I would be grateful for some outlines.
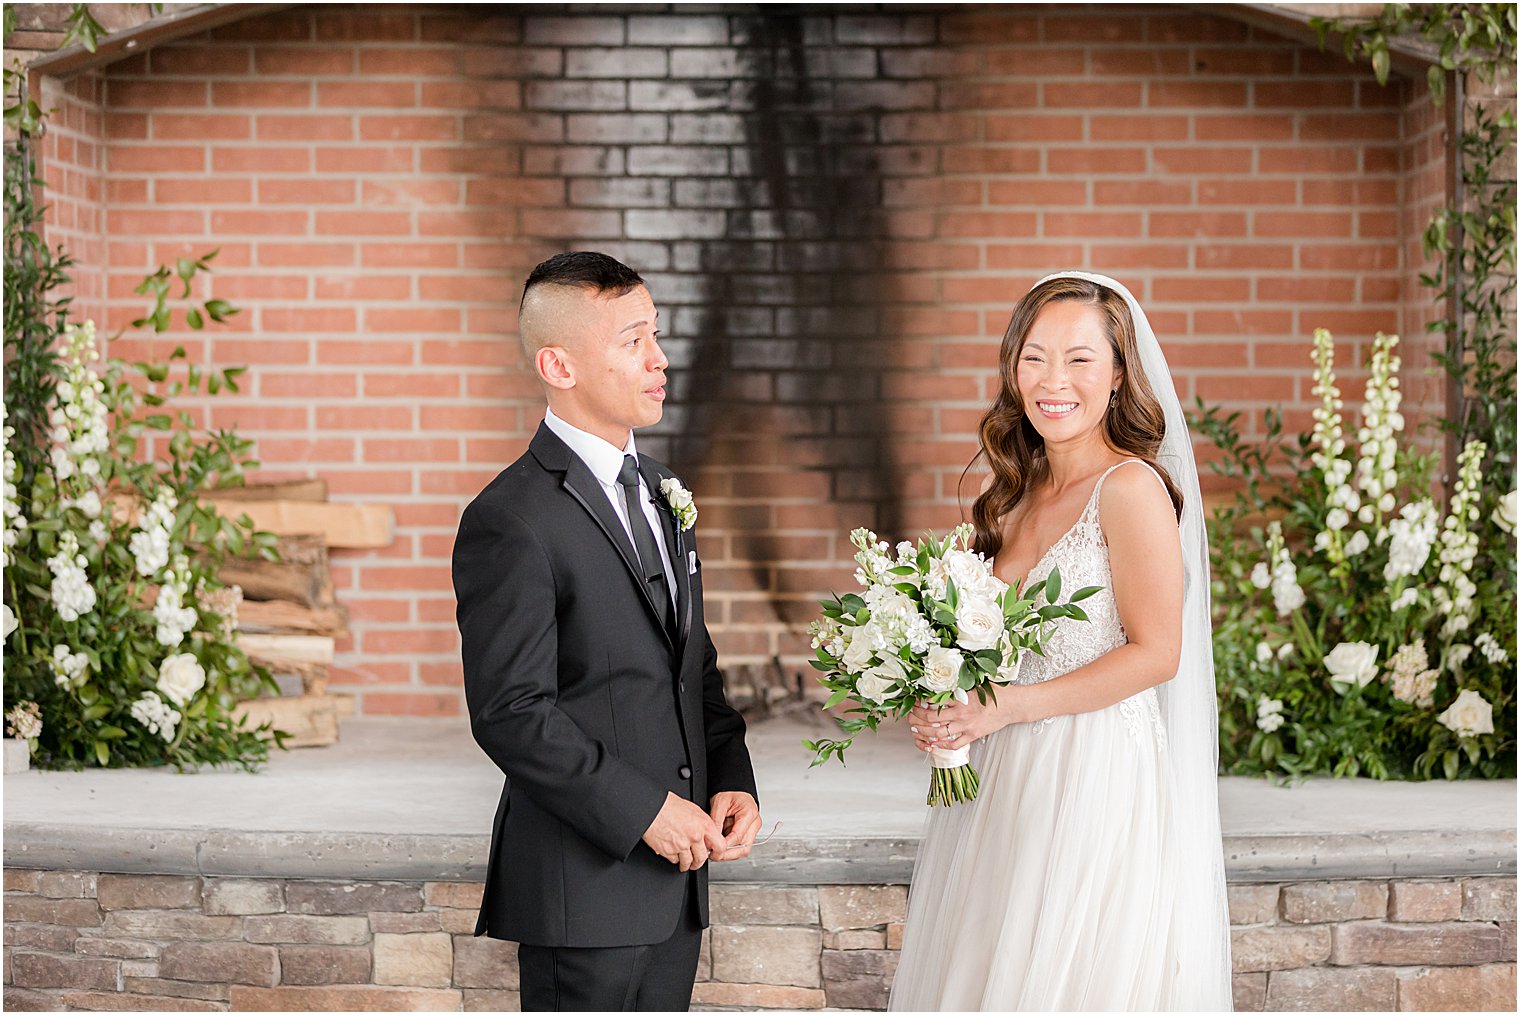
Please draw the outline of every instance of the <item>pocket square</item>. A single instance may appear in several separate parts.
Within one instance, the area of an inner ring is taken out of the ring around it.
[[[698,564],[696,551],[694,550],[688,552],[688,575],[693,575],[696,573]]]

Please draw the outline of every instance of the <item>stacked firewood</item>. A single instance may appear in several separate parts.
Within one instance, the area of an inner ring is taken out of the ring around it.
[[[217,492],[213,500],[221,513],[232,518],[247,513],[258,529],[277,533],[279,561],[250,557],[227,559],[218,577],[226,584],[241,587],[242,600],[237,610],[238,642],[253,662],[266,666],[274,676],[281,693],[239,703],[235,712],[256,726],[267,721],[289,735],[286,746],[322,746],[338,741],[338,718],[353,713],[353,697],[328,691],[329,668],[333,660],[336,640],[347,633],[347,613],[335,597],[328,561],[329,548],[374,548],[391,544],[394,523],[389,507],[328,502],[325,480],[306,480],[283,483],[255,485]]]

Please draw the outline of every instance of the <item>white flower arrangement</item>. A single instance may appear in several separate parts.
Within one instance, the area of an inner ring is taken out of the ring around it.
[[[1280,699],[1274,699],[1262,694],[1257,705],[1257,717],[1256,724],[1259,729],[1266,733],[1271,733],[1281,728],[1285,721],[1283,714],[1284,705]]]
[[[844,754],[858,731],[876,728],[884,717],[902,717],[917,703],[941,704],[952,699],[966,701],[973,692],[983,700],[995,696],[995,687],[1017,681],[1024,651],[1042,646],[1049,622],[1062,618],[1085,621],[1086,615],[1074,604],[1098,591],[1096,587],[1079,590],[1062,604],[1059,571],[1027,588],[1011,589],[993,574],[991,562],[971,548],[972,526],[962,524],[948,538],[899,543],[894,551],[866,528],[851,532],[857,566],[854,576],[865,592],[823,601],[824,616],[810,627],[821,682],[830,693],[826,708],[854,701],[847,714],[859,717],[835,719],[847,739],[805,742],[817,765]],[[975,798],[979,782],[965,749],[934,752],[929,804],[946,805]]]
[[[130,706],[130,715],[151,733],[161,737],[166,741],[173,740],[180,721],[183,717],[181,712],[170,707],[154,691],[147,691]]]

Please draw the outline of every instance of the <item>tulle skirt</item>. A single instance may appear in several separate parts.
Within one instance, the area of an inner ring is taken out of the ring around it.
[[[1181,1010],[1228,1005],[1228,971],[1221,971],[1223,984],[1180,983],[1176,938],[1178,871],[1172,815],[1175,782],[1153,690],[1104,710],[1004,728],[972,746],[972,762],[982,777],[978,800],[931,810],[913,877],[901,959],[890,1001],[891,1010]]]

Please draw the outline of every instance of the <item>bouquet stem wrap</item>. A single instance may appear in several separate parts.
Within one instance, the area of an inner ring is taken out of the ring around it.
[[[930,750],[931,784],[927,802],[930,806],[948,806],[954,803],[975,800],[979,787],[979,776],[970,764],[970,747],[951,750],[936,748]]]

